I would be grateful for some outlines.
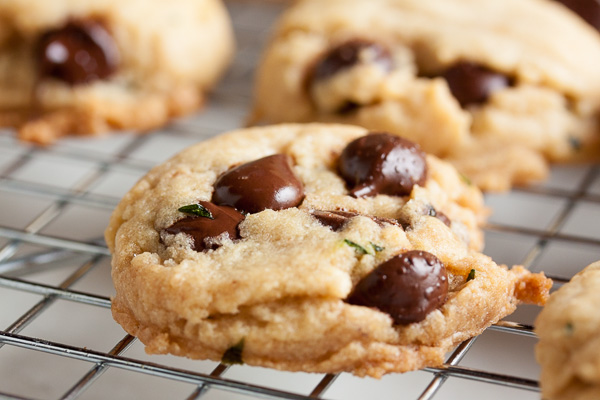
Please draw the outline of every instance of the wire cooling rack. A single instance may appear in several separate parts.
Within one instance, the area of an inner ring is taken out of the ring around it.
[[[101,237],[110,213],[121,197],[148,169],[191,144],[224,131],[241,126],[249,105],[253,70],[272,22],[284,7],[280,2],[228,1],[234,23],[239,47],[235,62],[203,113],[143,136],[123,134],[91,139],[67,139],[52,147],[40,148],[19,143],[12,131],[0,132],[0,330],[0,398],[17,399],[160,399],[318,399],[480,399],[485,392],[485,399],[539,399],[537,378],[539,371],[532,354],[536,340],[531,327],[539,308],[524,305],[506,321],[499,322],[478,337],[462,343],[449,356],[444,366],[403,374],[390,374],[380,380],[354,377],[348,374],[330,375],[290,373],[245,366],[228,367],[215,362],[195,361],[169,356],[146,356],[139,341],[123,332],[110,316],[110,297],[113,292],[110,276],[110,256]],[[600,178],[596,166],[556,167],[545,184],[500,195],[487,195],[487,203],[495,210],[486,229],[486,252],[499,263],[522,264],[534,271],[544,270],[560,284],[600,256]]]

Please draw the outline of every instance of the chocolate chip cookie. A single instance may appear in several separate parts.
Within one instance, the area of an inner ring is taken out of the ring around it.
[[[116,129],[143,131],[164,124],[171,118],[195,111],[202,105],[206,91],[212,86],[228,64],[233,48],[233,37],[229,18],[220,0],[192,0],[154,1],[150,7],[144,0],[121,1],[71,0],[42,1],[4,0],[0,4],[0,125],[17,127],[20,139],[47,144],[66,134],[89,135]]]
[[[254,106],[250,122],[303,122],[316,121],[352,123],[374,130],[385,130],[419,143],[423,149],[449,161],[482,189],[503,190],[542,179],[547,175],[549,163],[597,159],[600,152],[599,138],[600,78],[595,67],[600,64],[600,35],[560,2],[544,0],[505,0],[499,5],[498,0],[371,0],[302,0],[294,3],[279,21],[257,71]]]
[[[509,270],[476,251],[482,244],[478,225],[486,214],[480,190],[464,181],[451,165],[425,153],[416,145],[395,135],[352,126],[320,124],[293,124],[246,129],[225,134],[196,145],[153,169],[131,189],[114,211],[105,238],[113,255],[112,276],[117,291],[112,303],[113,316],[126,331],[140,338],[149,353],[169,353],[195,358],[238,362],[293,371],[331,372],[348,371],[358,375],[380,376],[389,372],[410,370],[443,363],[445,353],[457,343],[477,333],[514,310],[519,300],[543,304],[550,280],[516,266]]]
[[[600,3],[596,0],[557,0],[586,21],[590,26],[600,32]]]
[[[600,398],[600,318],[596,309],[600,303],[600,261],[590,265],[576,275],[566,284],[550,296],[548,303],[538,317],[535,324],[539,342],[536,348],[536,357],[542,368],[540,382],[543,398],[549,400],[579,400]]]

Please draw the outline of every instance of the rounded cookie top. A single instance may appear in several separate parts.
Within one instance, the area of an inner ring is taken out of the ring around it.
[[[598,116],[600,105],[600,81],[593,66],[600,62],[600,35],[562,4],[544,0],[511,0],[503,2],[501,8],[495,0],[418,0],[331,1],[303,0],[295,3],[282,17],[257,69],[253,119],[270,122],[343,122],[391,132],[419,143],[424,150],[447,159],[483,189],[501,190],[543,178],[548,173],[548,162],[598,157]]]
[[[600,302],[600,261],[590,265],[580,272],[553,294],[535,322],[536,332],[539,338],[539,342],[536,347],[536,357],[542,368],[540,382],[543,396],[549,400],[564,399],[592,399],[600,397],[600,366],[598,362],[600,355],[600,319],[597,312],[597,307]]]
[[[533,282],[546,283],[544,278],[517,268],[509,271],[474,250],[482,246],[479,224],[486,213],[479,190],[466,182],[450,165],[421,152],[414,144],[383,132],[370,132],[360,127],[320,124],[270,126],[231,132],[193,146],[148,173],[125,197],[114,212],[105,237],[114,256],[112,274],[116,290],[112,315],[127,331],[139,337],[151,353],[172,353],[197,358],[228,359],[228,349],[243,347],[242,358],[246,363],[291,370],[343,371],[376,376],[392,371],[403,371],[441,363],[449,346],[479,331],[513,310],[520,298],[543,302],[544,290],[535,288]],[[403,192],[389,192],[393,185],[403,188]]]
[[[316,0],[303,0],[298,2],[284,15],[275,32],[275,37],[285,37],[303,31],[328,38],[354,35],[367,38],[380,36],[387,37],[389,42],[400,41],[414,48],[420,70],[425,73],[440,71],[462,59],[482,64],[500,72],[532,84],[543,84],[554,87],[574,97],[589,94],[597,95],[600,91],[600,81],[593,65],[600,61],[600,38],[574,14],[567,12],[561,4],[545,0],[505,0],[500,7],[495,0],[454,0],[448,1],[426,0],[379,0],[367,2],[356,0],[333,0],[324,4]],[[551,35],[558,30],[562,35]]]
[[[220,0],[199,0],[154,1],[151,8],[143,1],[60,0],[50,3],[39,0],[18,1],[8,0],[0,3],[0,14],[3,22],[0,31],[0,124],[18,126],[22,138],[44,143],[66,133],[91,134],[113,129],[145,129],[165,123],[169,118],[195,110],[201,105],[205,91],[212,87],[227,65],[233,49],[233,35],[228,15]]]

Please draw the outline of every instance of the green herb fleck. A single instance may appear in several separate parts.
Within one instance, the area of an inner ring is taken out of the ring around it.
[[[221,360],[222,363],[231,365],[234,364],[243,364],[242,354],[244,346],[245,339],[243,337],[238,343],[228,348],[224,353]]]
[[[572,336],[574,332],[574,326],[571,322],[567,322],[565,325],[565,332],[567,336]]]
[[[472,186],[472,181],[465,175],[461,173],[460,172],[460,177],[463,182],[470,186],[471,184]]]
[[[573,136],[570,136],[568,140],[569,140],[569,143],[572,149],[576,151],[580,151],[582,147],[582,144],[580,139]]]
[[[354,248],[357,253],[362,254],[370,254],[367,249],[366,249],[362,246],[348,239],[344,239],[344,243]]]
[[[466,281],[468,282],[469,281],[475,279],[476,270],[475,269],[471,269]]]
[[[385,248],[374,243],[370,242],[370,244],[375,251],[376,252],[380,252],[384,250]]]
[[[189,205],[183,206],[178,209],[178,211],[188,214],[194,215],[211,219],[215,219],[214,218],[211,212],[205,207],[199,204],[193,204]]]

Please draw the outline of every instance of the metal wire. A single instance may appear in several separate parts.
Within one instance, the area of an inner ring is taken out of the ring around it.
[[[34,294],[42,298],[0,332],[0,347],[12,346],[90,363],[89,369],[70,385],[59,398],[65,400],[78,399],[91,387],[99,384],[101,375],[112,368],[193,384],[193,388],[185,398],[190,400],[204,398],[213,388],[257,397],[275,399],[322,399],[339,379],[339,374],[325,374],[313,388],[306,390],[306,395],[226,378],[229,367],[219,363],[209,375],[123,356],[136,339],[128,335],[124,336],[108,351],[102,352],[22,334],[24,328],[39,318],[58,300],[104,309],[110,308],[110,297],[73,289],[73,285],[108,259],[109,253],[101,239],[67,239],[44,233],[45,229],[66,213],[73,204],[91,210],[113,210],[119,198],[96,193],[92,189],[107,175],[117,173],[142,174],[156,163],[134,156],[152,141],[163,134],[185,139],[203,128],[201,118],[168,127],[162,131],[134,138],[117,152],[85,151],[67,145],[45,148],[27,147],[19,145],[11,132],[0,137],[0,150],[17,148],[20,152],[0,169],[0,195],[26,196],[44,200],[47,204],[40,212],[28,214],[29,221],[21,228],[6,226],[0,220],[0,239],[5,241],[0,248],[0,287],[17,292]],[[599,205],[600,195],[590,190],[598,175],[598,167],[583,167],[585,174],[580,184],[572,190],[541,187],[519,188],[516,192],[564,200],[564,205],[546,228],[530,228],[498,223],[486,224],[486,231],[509,235],[516,234],[535,239],[535,243],[523,259],[522,265],[532,267],[546,251],[549,243],[581,244],[600,249],[600,239],[560,232],[580,201]],[[431,374],[431,380],[417,398],[423,400],[435,398],[449,378],[460,378],[488,384],[505,386],[529,392],[540,390],[535,380],[460,365],[478,339],[472,338],[459,345],[448,357],[443,367],[424,369]],[[19,178],[19,174],[42,155],[72,162],[86,162],[94,167],[69,188]],[[284,6],[275,2],[246,2],[239,0],[227,3],[234,17],[234,24],[243,18],[243,27],[239,33],[241,45],[254,52],[259,52],[261,40],[249,39],[264,36],[265,28],[272,22],[244,17],[244,12],[255,13],[258,6],[273,16]],[[58,268],[66,263],[78,265],[70,275],[59,284],[45,284],[27,279],[31,275],[47,269]],[[212,101],[216,106],[230,102],[248,104],[250,83],[241,90],[233,90],[234,85],[225,85],[215,93]],[[503,335],[535,337],[532,326],[501,320],[489,329]],[[243,76],[246,82],[251,81],[252,67],[237,59],[230,76],[232,80]],[[29,399],[21,394],[4,393],[0,387],[0,398]],[[32,244],[38,250],[20,255],[19,251]],[[569,276],[553,276],[559,284],[568,280]]]

